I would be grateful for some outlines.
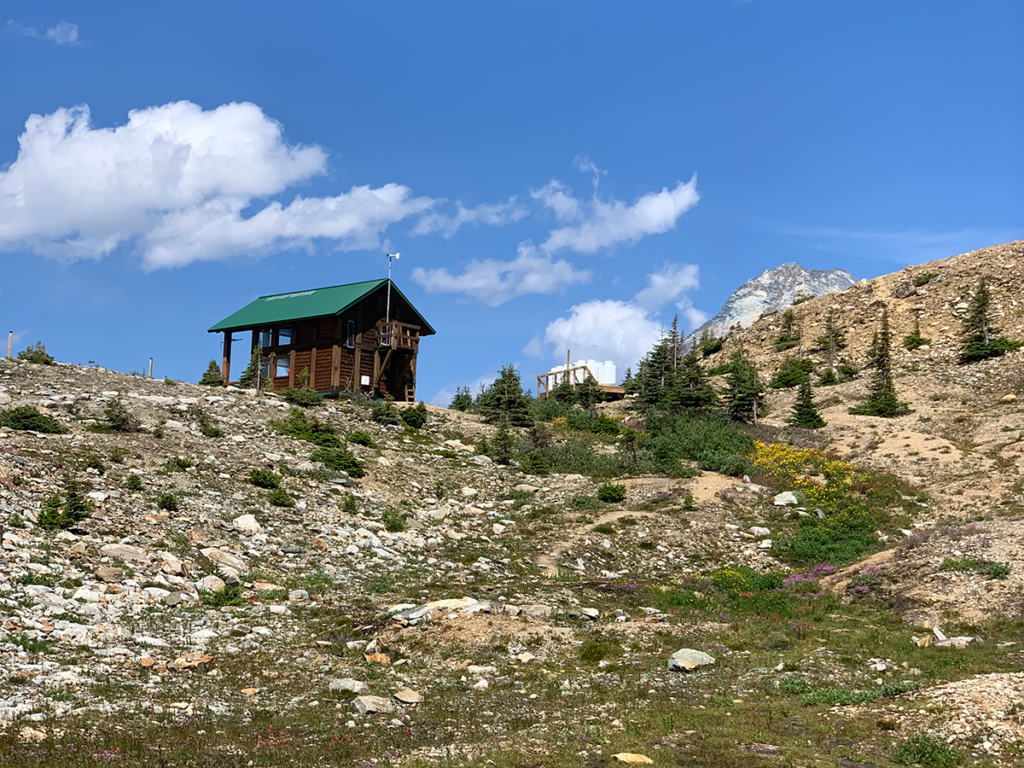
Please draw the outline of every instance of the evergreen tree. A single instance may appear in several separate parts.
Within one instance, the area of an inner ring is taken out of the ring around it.
[[[672,362],[671,340],[666,337],[658,341],[652,349],[640,362],[634,384],[639,407],[645,410],[656,406],[662,402],[667,388],[671,383],[673,367]]]
[[[839,383],[839,379],[834,368],[832,367],[827,367],[820,375],[815,385],[820,387],[837,385]]]
[[[238,387],[242,389],[251,389],[256,387],[258,373],[262,356],[262,347],[258,345],[251,352],[250,362],[239,378],[238,383]]]
[[[755,365],[741,348],[732,354],[728,366],[725,400],[727,412],[730,418],[736,421],[757,423],[758,415],[764,412],[764,386],[760,379]]]
[[[223,384],[222,372],[215,360],[211,359],[206,370],[199,381],[199,385],[212,386],[219,386]]]
[[[502,367],[498,378],[478,397],[478,405],[480,412],[488,423],[497,423],[504,419],[512,426],[530,426],[533,422],[531,412],[529,395],[523,391],[518,371],[511,364]]]
[[[873,373],[868,389],[868,397],[864,402],[849,411],[854,414],[893,417],[907,414],[911,412],[907,404],[899,401],[896,393],[892,369],[891,352],[891,336],[887,309],[883,309],[880,326],[875,335],[871,357]]]
[[[798,393],[789,423],[794,426],[812,429],[817,429],[825,426],[825,422],[821,416],[814,402],[810,382],[807,380],[799,385]]]
[[[496,463],[505,465],[510,464],[515,445],[515,439],[509,428],[509,418],[503,415],[500,419],[498,427],[491,441],[489,448],[490,456]]]
[[[604,393],[600,388],[596,380],[593,376],[587,375],[583,380],[575,389],[575,402],[583,408],[590,408],[594,405],[604,401]]]
[[[459,411],[468,411],[472,409],[473,405],[473,399],[468,387],[458,387],[448,409]]]
[[[989,311],[991,296],[986,280],[983,276],[979,281],[978,287],[972,299],[969,311],[962,322],[960,349],[960,363],[965,364],[1003,355],[1022,346],[1022,342],[1012,341],[999,335],[999,329],[990,324]]]
[[[836,323],[834,308],[830,308],[825,321],[825,327],[822,335],[816,341],[816,347],[821,351],[825,352],[827,369],[819,380],[819,386],[824,386],[838,382],[834,369],[836,354],[846,346],[846,342],[843,328]]]
[[[919,317],[915,315],[913,331],[903,339],[903,346],[909,350],[914,350],[926,345],[930,344],[930,339],[923,337],[920,332]]]
[[[800,342],[799,328],[797,327],[795,314],[792,309],[787,309],[782,313],[779,334],[774,343],[774,349],[777,351],[783,351],[797,346]]]
[[[555,401],[561,403],[570,405],[575,403],[577,399],[576,391],[570,382],[568,375],[563,375],[558,385],[551,390],[548,396]]]
[[[697,349],[693,348],[681,360],[673,378],[671,385],[665,396],[665,403],[672,410],[676,411],[689,408],[707,408],[716,406],[718,402],[718,396],[708,381],[704,371],[700,365]]]

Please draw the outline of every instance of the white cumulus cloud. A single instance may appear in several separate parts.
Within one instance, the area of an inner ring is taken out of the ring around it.
[[[415,268],[411,277],[430,293],[462,293],[477,299],[490,306],[498,306],[516,297],[528,294],[550,294],[560,292],[570,285],[586,282],[591,278],[589,272],[575,269],[569,262],[562,260],[556,261],[527,245],[520,245],[516,258],[509,261],[491,260],[473,260],[466,265],[461,274],[453,274],[446,268],[431,269]]]
[[[627,366],[634,366],[661,336],[665,329],[658,315],[665,305],[674,301],[686,320],[684,326],[692,330],[705,319],[705,314],[694,308],[685,292],[699,288],[699,271],[697,265],[665,263],[661,270],[648,275],[647,284],[632,300],[591,300],[571,307],[567,316],[558,318],[548,324],[542,336],[531,340],[523,352],[534,357],[549,355],[555,361],[564,360],[565,349],[571,349],[574,359],[585,358],[614,361],[621,377]]]
[[[456,215],[450,215],[439,212],[430,212],[421,217],[412,231],[412,235],[422,235],[438,232],[446,238],[452,237],[462,226],[472,224],[481,224],[498,227],[519,221],[527,215],[527,211],[518,204],[517,198],[513,196],[507,203],[483,204],[470,208],[465,207],[461,201],[456,201]]]
[[[681,216],[698,203],[700,197],[695,176],[685,183],[680,182],[673,188],[644,194],[631,204],[618,200],[604,201],[595,195],[590,201],[584,201],[574,197],[561,182],[554,181],[532,194],[546,207],[553,211],[558,219],[568,225],[553,230],[540,248],[549,254],[564,249],[582,253],[591,253],[619,243],[634,243],[648,235],[664,233],[673,228]]]
[[[376,189],[361,185],[331,198],[296,198],[288,204],[261,201],[326,171],[327,154],[317,146],[291,145],[284,141],[282,127],[251,103],[231,103],[207,111],[188,100],[129,112],[127,123],[113,128],[93,128],[88,107],[60,109],[46,116],[32,115],[26,122],[15,161],[0,173],[0,250],[26,250],[60,259],[99,258],[126,244],[138,248],[148,268],[183,265],[199,259],[219,259],[241,254],[260,255],[277,248],[308,247],[316,238],[330,241],[341,249],[376,247],[384,230],[393,223],[432,209],[435,200],[413,197],[407,187],[390,183]]]
[[[9,20],[6,25],[6,29],[10,32],[27,37],[45,39],[62,46],[76,46],[81,44],[78,25],[74,23],[62,21],[40,33],[35,27],[27,27],[13,20]]]

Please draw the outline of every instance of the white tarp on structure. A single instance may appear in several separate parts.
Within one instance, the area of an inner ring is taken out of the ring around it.
[[[586,366],[599,384],[614,386],[617,382],[617,374],[616,367],[613,361],[601,362],[591,359],[573,362],[570,367],[575,368]],[[554,388],[560,384],[566,370],[566,365],[550,368],[550,386]],[[575,371],[572,375],[572,383],[580,383],[586,374],[582,371]]]

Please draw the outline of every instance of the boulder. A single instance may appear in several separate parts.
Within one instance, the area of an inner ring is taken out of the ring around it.
[[[774,506],[783,506],[796,505],[798,504],[798,500],[794,493],[789,491],[785,491],[776,495],[773,500]]]
[[[388,713],[393,712],[395,708],[391,701],[383,697],[367,695],[356,696],[351,703],[352,710],[357,714]]]
[[[149,556],[143,549],[134,546],[121,544],[109,544],[101,547],[99,552],[101,556],[115,558],[139,564],[147,564],[149,561]]]
[[[692,649],[682,649],[671,655],[668,664],[668,670],[690,671],[703,666],[712,665],[716,662],[713,657],[703,652]]]
[[[232,526],[236,532],[246,535],[253,535],[259,533],[263,530],[262,527],[252,514],[245,514],[235,518],[232,522]]]
[[[329,685],[329,689],[334,692],[350,692],[359,695],[367,695],[371,692],[369,686],[364,682],[349,678],[333,679]]]
[[[242,558],[220,549],[214,548],[205,548],[200,550],[200,563],[205,567],[214,569],[219,566],[227,566],[239,573],[247,572],[248,570],[246,563]]]
[[[417,704],[423,702],[423,696],[419,693],[410,689],[402,689],[394,694],[394,698],[398,701],[404,704]]]
[[[115,567],[99,568],[95,574],[98,579],[106,583],[117,583],[123,580],[125,574],[124,573],[123,569]]]

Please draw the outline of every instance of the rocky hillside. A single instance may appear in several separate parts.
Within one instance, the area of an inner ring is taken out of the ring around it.
[[[840,291],[854,285],[856,280],[850,273],[842,269],[808,270],[796,263],[790,262],[765,271],[761,275],[746,282],[732,293],[719,312],[692,334],[698,338],[706,331],[713,336],[724,336],[734,326],[748,327],[764,314],[784,309],[801,297],[815,297]]]
[[[846,326],[851,362],[863,357],[881,301],[890,306],[899,337],[916,307],[931,345],[898,355],[898,388],[915,412],[893,421],[847,414],[864,392],[862,379],[814,391],[829,426],[814,433],[784,426],[793,391],[772,390],[769,415],[751,434],[762,442],[745,478],[698,471],[621,477],[624,499],[601,476],[524,473],[525,462],[502,467],[475,449],[495,434],[477,415],[432,408],[422,429],[380,424],[366,404],[332,400],[299,412],[275,396],[142,379],[95,368],[0,361],[0,761],[0,766],[220,766],[339,765],[594,768],[630,763],[676,766],[778,766],[1019,765],[1024,751],[1023,609],[1024,425],[1021,352],[970,367],[955,365],[956,321],[979,274],[989,275],[1001,326],[1011,337],[1024,338],[1024,243],[1013,243],[886,276],[795,306],[806,339],[816,334],[830,306]],[[870,501],[878,522],[865,561],[836,565],[784,557],[783,544],[825,513],[800,501],[830,473],[857,479],[849,489]],[[585,456],[627,453],[630,442],[573,430],[564,418],[517,433],[524,443],[567,445]],[[793,351],[773,352],[777,316],[766,316],[728,340],[715,365],[742,343],[768,375]],[[605,408],[619,422],[628,402]]]

